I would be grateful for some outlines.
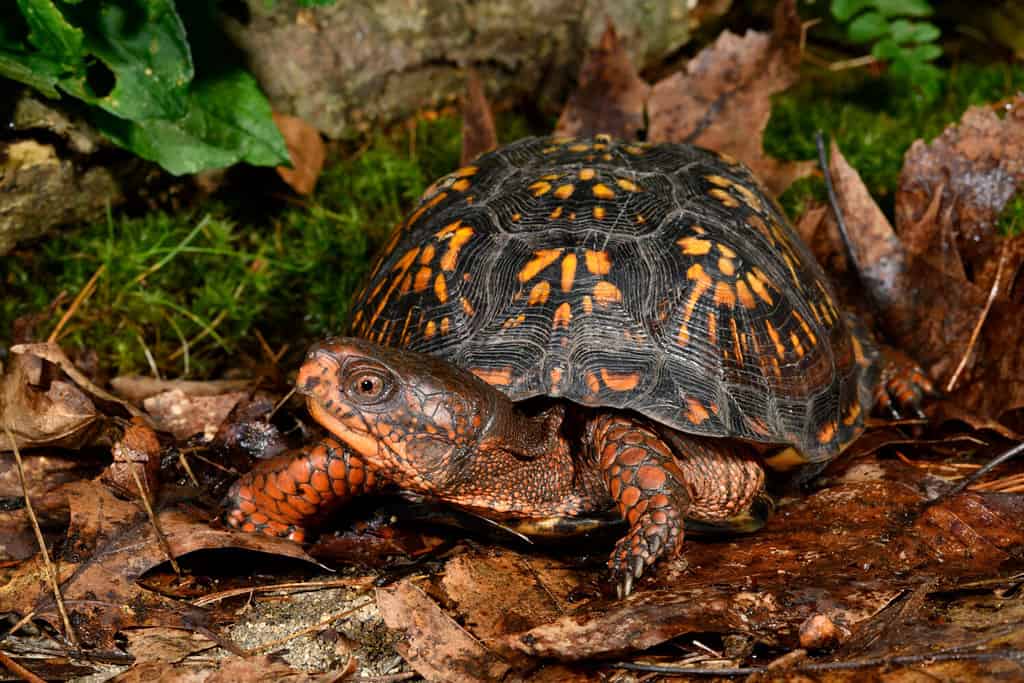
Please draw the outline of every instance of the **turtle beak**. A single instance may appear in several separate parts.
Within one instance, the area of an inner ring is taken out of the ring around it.
[[[307,354],[305,361],[299,370],[296,380],[296,389],[298,393],[312,399],[317,398],[327,390],[330,385],[337,382],[340,365],[339,358],[324,344],[318,344],[313,346]]]

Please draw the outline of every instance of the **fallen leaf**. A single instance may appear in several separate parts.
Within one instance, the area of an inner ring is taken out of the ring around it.
[[[906,249],[930,259],[936,267],[951,261],[944,269],[948,274],[971,281],[985,291],[990,287],[993,274],[992,264],[1005,240],[998,237],[996,219],[1024,181],[1024,96],[1019,96],[1001,110],[1002,117],[990,107],[978,106],[969,108],[958,123],[950,126],[929,144],[917,139],[906,153],[896,196],[896,224],[898,233]],[[1024,255],[1022,250],[1007,267],[1011,282]]]
[[[474,70],[469,70],[467,75],[466,92],[461,102],[462,124],[462,139],[461,164],[464,166],[483,153],[496,149],[498,145],[497,133],[490,104],[487,100],[479,74]]]
[[[428,681],[446,681],[471,683],[502,680],[511,670],[511,666],[467,632],[445,613],[423,590],[408,578],[394,585],[377,590],[377,601],[387,627],[403,632],[405,638],[396,644],[396,648],[405,660]]]
[[[144,486],[145,495],[151,500],[158,494],[160,486],[159,477],[161,446],[154,430],[136,418],[125,430],[123,434],[112,446],[111,451],[114,460],[101,477],[104,483],[113,486],[121,492],[133,498],[137,498],[144,494],[139,491],[139,483]]]
[[[606,133],[625,140],[635,140],[644,126],[644,110],[651,86],[641,78],[628,53],[609,20],[599,45],[588,52],[580,71],[577,88],[569,98],[556,125],[555,136],[585,137]]]
[[[0,381],[0,418],[11,430],[18,448],[23,449],[35,447],[52,446],[74,449],[106,440],[105,429],[109,424],[106,416],[102,415],[88,395],[73,382],[61,375],[53,365],[39,356],[29,353],[15,353],[11,358]],[[13,450],[8,437],[2,433],[0,440],[0,452]]]
[[[714,44],[703,50],[687,64],[686,70],[667,77],[654,85],[647,103],[649,124],[648,139],[652,142],[683,142],[697,145],[730,155],[747,164],[775,196],[780,194],[797,178],[812,173],[816,167],[813,162],[781,162],[768,156],[762,148],[762,134],[771,113],[771,96],[788,88],[798,80],[800,57],[799,43],[801,26],[794,0],[787,0],[776,7],[774,31],[771,35],[749,30],[742,38],[728,31],[722,32]]]
[[[850,167],[834,142],[831,150],[830,173],[837,192],[839,205],[850,232],[851,248],[859,273],[879,313],[878,321],[893,345],[910,352],[946,392],[953,378],[957,378],[951,398],[969,411],[996,420],[1008,411],[1024,408],[1024,347],[1016,342],[1024,336],[1024,292],[1010,292],[1010,298],[996,301],[991,293],[949,271],[948,262],[935,264],[927,254],[908,251],[870,195],[856,171]],[[1016,274],[1003,272],[991,282],[1010,290]],[[1003,240],[1004,249],[1016,249],[1022,242]],[[942,211],[932,211],[931,215],[942,216]]]
[[[195,434],[201,434],[207,440],[213,437],[219,427],[238,403],[248,397],[249,392],[233,392],[210,396],[202,395],[187,395],[182,389],[173,389],[145,399],[143,405],[156,423],[158,429],[171,433],[178,439],[183,440]]]
[[[180,390],[187,396],[213,396],[248,389],[256,385],[256,381],[251,379],[197,381],[177,379],[161,379],[147,376],[127,375],[113,378],[110,383],[114,393],[125,400],[140,404],[147,398],[167,391]]]
[[[326,147],[317,129],[300,118],[273,112],[273,119],[285,140],[292,166],[276,166],[277,174],[300,195],[309,195],[313,191],[326,159]]]
[[[168,559],[144,511],[135,503],[118,499],[109,489],[95,482],[74,482],[64,487],[71,509],[71,521],[62,555],[54,560],[59,569],[62,596],[80,642],[90,647],[109,649],[115,646],[114,635],[124,627],[160,626],[192,630],[206,628],[207,622],[205,611],[146,590],[135,583],[140,576]],[[205,517],[175,506],[158,512],[159,524],[175,558],[200,549],[233,548],[266,552],[310,562],[314,562],[297,544],[281,539],[210,527]],[[31,614],[59,630],[61,624],[41,560],[37,558],[20,565],[7,584],[0,588],[0,604],[19,615]]]

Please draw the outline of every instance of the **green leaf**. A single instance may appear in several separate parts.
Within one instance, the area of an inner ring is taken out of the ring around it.
[[[286,163],[289,158],[285,142],[272,120],[270,107],[253,77],[244,71],[233,70],[212,78],[195,81],[188,99],[188,110],[185,116],[177,120],[151,120],[132,122],[99,112],[93,118],[98,128],[118,144],[145,158],[156,162],[173,174],[194,173],[204,169],[226,167],[240,160],[256,165],[274,165]]]
[[[929,43],[938,39],[941,33],[939,28],[933,24],[926,22],[917,22],[904,19],[897,19],[891,23],[890,28],[891,35],[893,39],[900,43]]]
[[[940,46],[933,44],[925,44],[914,47],[911,52],[911,60],[917,62],[929,62],[936,59],[942,55],[942,50]]]
[[[846,23],[855,15],[874,4],[872,0],[832,0],[830,8],[832,14],[835,19],[841,23]]]
[[[887,17],[898,16],[929,16],[933,13],[933,9],[930,3],[926,0],[873,0],[872,4],[878,11]]]
[[[884,61],[894,62],[907,58],[908,51],[891,38],[878,41],[872,48],[871,53],[875,58]]]
[[[75,77],[63,80],[60,85],[68,93],[121,117],[135,120],[155,118],[173,119],[182,117],[188,109],[187,90],[194,74],[191,56],[184,28],[171,0],[108,0],[98,5],[90,3],[66,8],[69,19],[82,28],[85,36],[84,50],[93,61]]]
[[[0,49],[0,77],[8,78],[22,83],[36,89],[45,95],[57,99],[60,95],[55,87],[65,71],[61,64],[45,58],[20,52],[9,51]]]
[[[71,25],[51,0],[18,0],[22,15],[29,28],[28,41],[52,60],[57,61],[71,69],[80,64],[83,53],[84,34],[81,30]]]
[[[848,35],[851,40],[858,43],[867,43],[878,39],[889,34],[890,27],[888,22],[882,15],[877,12],[872,11],[859,16],[850,23],[847,30]]]

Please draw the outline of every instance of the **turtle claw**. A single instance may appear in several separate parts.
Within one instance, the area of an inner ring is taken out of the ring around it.
[[[885,352],[885,363],[875,394],[875,408],[878,413],[895,420],[902,419],[902,415],[911,415],[919,419],[927,419],[920,407],[926,397],[935,397],[939,395],[930,379],[914,361],[906,355],[888,348]]]
[[[680,530],[678,525],[657,523],[646,514],[639,519],[637,523],[625,537],[619,540],[608,562],[612,580],[616,586],[616,593],[620,599],[628,596],[632,593],[635,582],[643,575],[645,569],[665,554],[666,548],[676,548]]]

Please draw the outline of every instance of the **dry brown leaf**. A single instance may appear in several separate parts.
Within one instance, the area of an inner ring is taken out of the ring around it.
[[[187,396],[213,396],[247,389],[255,386],[256,380],[249,379],[215,380],[202,381],[175,379],[161,379],[147,376],[127,375],[113,378],[110,383],[115,394],[127,401],[140,404],[147,398],[167,391],[180,390]]]
[[[685,73],[676,73],[655,84],[647,103],[649,123],[648,139],[653,142],[686,142],[731,155],[747,164],[775,196],[780,194],[797,178],[812,173],[816,165],[812,162],[781,162],[766,155],[762,147],[762,134],[771,113],[771,96],[792,86],[799,78],[799,54],[800,20],[792,0],[778,4],[773,35],[749,31],[742,37],[725,30],[713,45],[706,48],[688,63]]]
[[[151,500],[158,494],[161,482],[158,477],[160,466],[161,445],[154,430],[136,419],[125,430],[122,436],[113,445],[111,451],[114,460],[101,477],[104,483],[112,486],[132,498],[140,498],[139,484],[143,484],[147,497]]]
[[[392,586],[377,590],[377,601],[387,627],[403,632],[405,638],[396,645],[396,649],[413,668],[428,681],[446,681],[472,683],[501,680],[511,671],[511,666],[463,629],[411,580],[406,579]]]
[[[160,430],[169,432],[182,441],[195,434],[202,434],[207,438],[211,438],[236,405],[248,397],[249,392],[233,392],[210,396],[200,395],[188,395],[179,388],[148,397],[143,403],[146,410],[152,417]]]
[[[168,560],[144,511],[133,502],[120,500],[101,484],[85,481],[67,485],[64,489],[71,506],[71,522],[62,558],[55,558],[59,567],[62,595],[80,642],[87,646],[108,649],[115,647],[114,635],[123,627],[162,626],[192,630],[205,627],[207,619],[204,611],[141,588],[136,581],[143,573]],[[158,512],[158,520],[175,558],[200,549],[235,548],[266,552],[312,562],[298,545],[282,539],[211,528],[204,517],[186,509],[171,508]],[[0,604],[20,615],[31,613],[59,629],[60,622],[42,563],[36,558],[19,566],[9,583],[0,588]]]
[[[491,107],[486,97],[482,81],[475,70],[469,70],[467,75],[466,92],[461,102],[462,124],[462,137],[461,164],[466,165],[481,154],[496,149],[498,145],[497,133]]]
[[[104,428],[108,425],[107,418],[101,414],[89,396],[72,381],[64,377],[47,361],[32,353],[14,353],[0,379],[0,420],[10,428],[20,449],[48,446],[76,449],[103,439]],[[6,434],[0,434],[0,452],[12,450]]]
[[[988,302],[991,293],[949,271],[948,261],[935,265],[925,249],[924,254],[906,249],[868,192],[856,171],[849,166],[836,145],[832,145],[830,172],[848,229],[859,271],[878,309],[881,326],[895,345],[910,352],[943,388],[957,375],[956,391],[949,397],[979,416],[997,419],[1006,412],[1024,407],[1024,345],[1017,343],[1024,335],[1024,291],[1010,291],[1009,298]],[[1004,265],[998,281],[1009,291],[1015,278]],[[1024,251],[1024,240],[1001,241],[1002,249]],[[922,210],[941,219],[942,210]]]
[[[280,177],[299,194],[308,195],[312,193],[326,160],[326,147],[317,129],[300,118],[273,112],[273,119],[285,140],[292,166],[278,166],[276,170]]]
[[[901,239],[908,250],[925,257],[952,276],[970,280],[984,290],[991,286],[993,270],[989,267],[998,256],[1001,241],[996,232],[996,219],[1024,181],[1024,96],[1018,96],[1002,110],[1002,117],[990,107],[971,107],[958,123],[949,127],[933,142],[916,141],[906,153],[896,198],[896,226]],[[1018,262],[1009,264],[1010,278],[1019,266]]]
[[[581,69],[577,88],[569,98],[556,125],[555,136],[583,137],[606,133],[625,140],[635,140],[644,126],[644,107],[651,88],[639,75],[628,53],[616,33],[610,20],[598,47],[589,50]]]

